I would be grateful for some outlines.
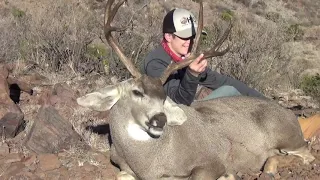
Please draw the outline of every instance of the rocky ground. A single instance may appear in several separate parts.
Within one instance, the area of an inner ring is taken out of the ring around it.
[[[2,129],[0,131],[2,138],[0,145],[0,179],[39,179],[54,180],[59,179],[63,180],[68,179],[115,179],[115,174],[119,171],[116,166],[110,163],[109,154],[109,138],[107,120],[108,113],[102,113],[92,112],[77,105],[75,99],[79,96],[97,88],[113,82],[98,75],[85,78],[76,77],[69,80],[65,80],[61,83],[50,84],[51,80],[41,75],[38,70],[31,71],[24,75],[18,76],[13,73],[17,65],[1,65],[0,81],[1,101],[0,112]],[[320,175],[320,141],[316,133],[310,141],[310,148],[317,159],[312,164],[304,165],[295,158],[287,166],[281,167],[275,179],[317,179]],[[316,103],[312,102],[309,97],[303,95],[301,91],[295,91],[290,93],[279,93],[273,97],[275,99],[285,106],[294,110],[297,115],[308,117],[313,115],[318,109]],[[244,179],[270,179],[266,174],[239,174]],[[63,77],[55,74],[55,81]]]
[[[103,120],[104,114],[97,114],[90,112],[84,115],[85,111],[81,111],[81,107],[78,107],[75,101],[76,97],[79,96],[79,92],[71,87],[87,90],[78,86],[68,85],[68,81],[64,83],[58,83],[54,86],[46,84],[51,81],[38,74],[27,75],[14,82],[15,85],[8,86],[8,79],[15,78],[11,75],[8,76],[8,71],[6,67],[1,66],[0,76],[1,86],[0,120],[1,128],[0,132],[2,139],[0,143],[0,179],[89,179],[114,179],[117,168],[110,163],[109,154],[108,134],[103,129],[103,122],[101,126],[95,125],[98,122]],[[90,86],[90,80],[95,84],[99,84],[98,79],[92,77],[91,79],[79,80],[81,87],[86,84]],[[93,119],[98,120],[91,123]]]

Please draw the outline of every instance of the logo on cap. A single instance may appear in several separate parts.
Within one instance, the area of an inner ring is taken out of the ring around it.
[[[183,25],[186,25],[191,23],[193,20],[193,23],[196,23],[196,19],[193,17],[183,17],[180,19],[180,23]]]

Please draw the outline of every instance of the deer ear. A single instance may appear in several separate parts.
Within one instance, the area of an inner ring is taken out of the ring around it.
[[[167,117],[167,122],[169,126],[182,125],[187,119],[187,117],[184,111],[172,100],[168,97],[167,97],[164,104],[164,110]]]
[[[120,94],[119,90],[116,85],[111,85],[113,86],[108,86],[95,92],[90,93],[78,98],[77,99],[77,103],[82,106],[87,107],[93,110],[98,111],[105,111],[110,110],[115,103],[120,99]]]

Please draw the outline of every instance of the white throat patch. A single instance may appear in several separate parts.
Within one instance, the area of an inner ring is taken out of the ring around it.
[[[141,141],[145,141],[151,139],[151,138],[148,133],[141,129],[141,127],[139,125],[135,124],[131,123],[133,124],[129,124],[127,129],[129,136],[135,140]]]

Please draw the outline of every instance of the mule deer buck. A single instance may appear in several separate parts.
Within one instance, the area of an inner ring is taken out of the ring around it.
[[[264,172],[274,175],[277,170],[277,166],[281,161],[280,157],[284,156],[293,155],[300,157],[307,163],[311,162],[314,158],[308,150],[307,144],[304,140],[298,121],[293,113],[277,104],[268,100],[242,96],[219,98],[214,100],[194,102],[191,106],[176,104],[167,97],[162,87],[170,73],[178,69],[188,66],[196,56],[192,56],[180,64],[171,64],[159,79],[140,74],[130,59],[126,57],[110,32],[121,29],[110,25],[123,1],[119,2],[112,8],[113,0],[108,0],[105,15],[105,37],[109,45],[113,48],[134,78],[101,89],[83,96],[77,99],[78,104],[100,112],[110,110],[109,118],[112,141],[111,154],[111,160],[120,166],[121,171],[116,177],[123,180],[132,179],[154,180],[159,179],[188,179],[205,180],[222,178],[235,179],[237,172],[258,171],[264,166]],[[231,25],[222,37],[211,50],[205,53],[205,58],[224,55],[229,50],[217,51],[230,32]],[[202,1],[200,3],[198,32],[201,32],[203,25],[203,12]],[[195,40],[196,47],[201,33],[197,33]],[[192,54],[196,53],[193,48]]]

